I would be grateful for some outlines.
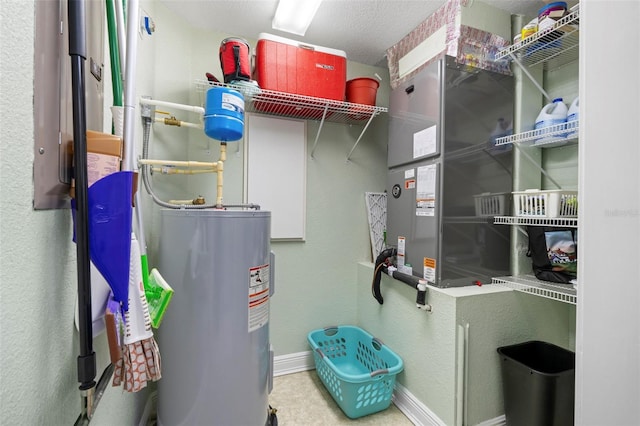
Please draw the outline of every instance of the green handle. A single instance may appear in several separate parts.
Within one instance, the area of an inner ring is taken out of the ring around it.
[[[113,102],[113,106],[123,106],[123,98],[122,77],[118,43],[117,39],[117,35],[114,0],[106,0],[106,9],[110,56],[112,80]]]

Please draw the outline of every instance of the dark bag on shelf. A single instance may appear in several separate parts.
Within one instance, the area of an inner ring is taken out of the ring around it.
[[[534,226],[528,226],[527,231],[529,239],[529,247],[527,256],[531,257],[533,271],[536,277],[541,280],[558,283],[567,283],[576,278],[577,268],[577,230],[569,228],[543,227]]]

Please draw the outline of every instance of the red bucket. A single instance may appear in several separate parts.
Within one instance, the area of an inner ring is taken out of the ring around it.
[[[364,77],[360,77],[347,81],[346,86],[346,102],[375,106],[376,102],[377,89],[379,88],[379,82],[372,78]]]

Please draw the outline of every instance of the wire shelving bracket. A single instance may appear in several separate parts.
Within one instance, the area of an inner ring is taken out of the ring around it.
[[[579,4],[576,4],[569,12],[552,26],[536,33],[496,53],[496,60],[507,59],[515,63],[540,91],[545,98],[551,100],[545,90],[529,72],[527,67],[542,66],[543,70],[553,70],[577,60],[579,55]],[[512,144],[530,161],[546,175],[545,171],[524,151],[519,147],[528,145],[545,148],[557,146],[575,142],[577,138],[579,123],[575,121],[545,128],[533,130],[496,139],[496,146]],[[557,284],[539,280],[530,274],[521,276],[492,277],[492,283],[504,286],[517,291],[575,305],[577,301],[577,290],[570,284]],[[573,228],[578,226],[578,218],[542,218],[495,216],[494,224],[537,226],[552,226]],[[559,189],[559,184],[552,180]]]
[[[523,72],[532,82],[545,98],[551,101],[550,97],[539,82],[531,74],[527,68],[541,65],[545,71],[559,68],[578,59],[579,53],[579,2],[569,12],[550,27],[537,32],[526,38],[510,46],[499,51],[496,55],[496,60],[507,59],[517,64]]]
[[[526,38],[512,45],[497,52],[496,60],[517,58],[521,63],[530,67],[541,65],[547,70],[555,69],[578,59],[579,31],[579,2],[569,12],[550,27],[537,32]]]

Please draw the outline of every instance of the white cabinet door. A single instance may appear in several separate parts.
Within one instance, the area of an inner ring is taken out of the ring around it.
[[[285,240],[305,240],[306,186],[306,121],[283,119],[251,114],[247,117],[247,131],[246,186],[247,202],[260,205],[261,209],[271,211],[271,238]]]

